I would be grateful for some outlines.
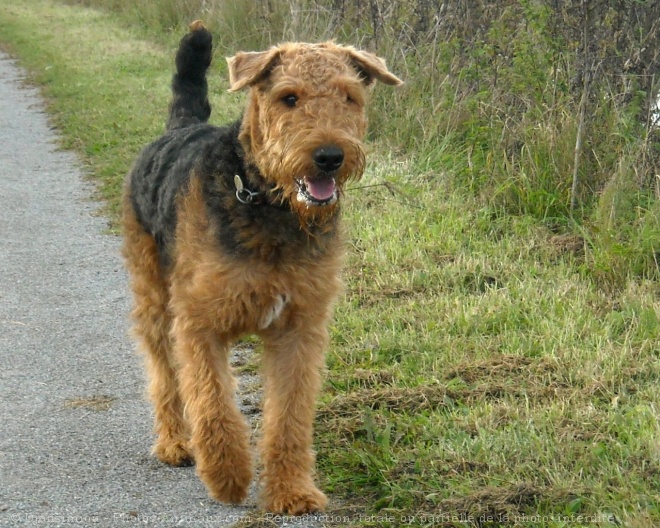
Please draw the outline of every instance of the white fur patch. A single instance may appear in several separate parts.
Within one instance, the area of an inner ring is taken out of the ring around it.
[[[261,321],[260,325],[260,329],[265,329],[268,327],[276,320],[280,317],[286,305],[289,301],[289,296],[285,294],[281,294],[275,298],[272,306],[264,315]]]

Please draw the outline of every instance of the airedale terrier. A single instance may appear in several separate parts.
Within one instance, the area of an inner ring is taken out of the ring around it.
[[[245,499],[252,476],[248,427],[234,401],[235,382],[229,363],[230,345],[243,334],[256,334],[263,340],[264,416],[261,445],[264,507],[269,511],[296,514],[322,510],[328,500],[313,482],[312,429],[316,396],[320,387],[332,305],[341,287],[339,274],[343,251],[338,226],[339,206],[346,182],[361,176],[365,166],[364,146],[366,95],[376,79],[390,85],[402,84],[376,55],[328,42],[319,44],[287,43],[262,52],[239,53],[228,59],[230,92],[249,88],[249,100],[242,119],[224,128],[206,124],[210,114],[206,76],[212,54],[212,35],[198,20],[180,41],[172,85],[173,96],[166,133],[143,150],[128,176],[124,196],[124,254],[133,289],[135,331],[146,351],[157,438],[152,452],[162,461],[175,466],[196,463],[198,475],[215,499],[235,504]]]

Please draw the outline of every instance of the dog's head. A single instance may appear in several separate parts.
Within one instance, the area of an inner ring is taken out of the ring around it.
[[[388,71],[383,60],[373,54],[328,42],[318,44],[286,43],[262,52],[241,52],[228,59],[231,92],[250,88],[249,99],[242,126],[240,139],[249,161],[255,164],[264,178],[281,192],[283,197],[298,214],[303,224],[322,222],[334,213],[346,182],[361,177],[365,167],[363,140],[366,130],[365,107],[369,90],[376,80],[392,85],[402,84],[401,80]]]

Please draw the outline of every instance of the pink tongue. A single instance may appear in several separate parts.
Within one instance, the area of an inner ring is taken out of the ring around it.
[[[333,195],[335,191],[335,182],[333,178],[324,178],[320,179],[310,180],[306,179],[305,182],[308,193],[317,200],[322,201],[330,199]]]

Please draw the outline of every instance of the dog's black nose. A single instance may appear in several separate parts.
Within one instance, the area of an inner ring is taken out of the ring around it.
[[[313,154],[313,160],[318,169],[325,172],[330,172],[335,171],[340,168],[344,160],[344,153],[342,149],[333,145],[319,147]]]

